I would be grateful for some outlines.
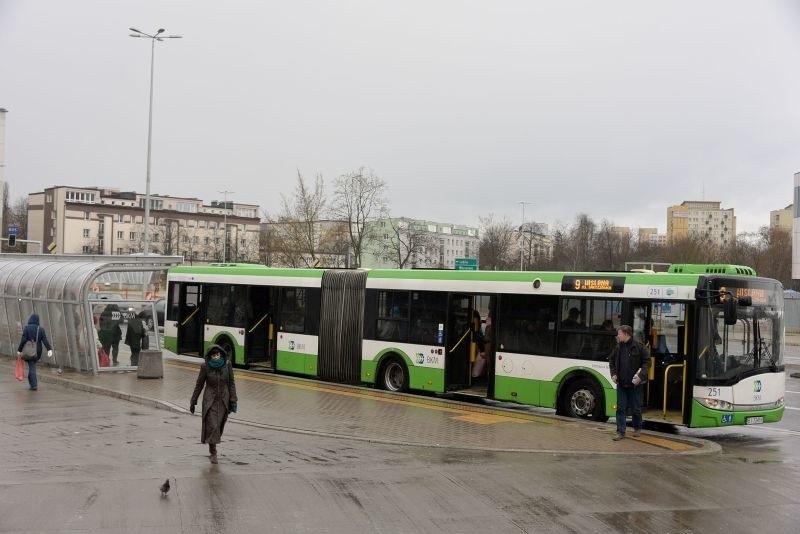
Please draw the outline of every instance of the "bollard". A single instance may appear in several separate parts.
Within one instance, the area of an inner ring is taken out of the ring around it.
[[[163,365],[162,352],[159,350],[141,350],[139,356],[137,375],[138,378],[163,378]]]

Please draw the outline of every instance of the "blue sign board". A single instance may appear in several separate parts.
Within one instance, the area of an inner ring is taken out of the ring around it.
[[[7,226],[8,235],[9,234],[17,234],[19,230],[19,226],[14,224]]]

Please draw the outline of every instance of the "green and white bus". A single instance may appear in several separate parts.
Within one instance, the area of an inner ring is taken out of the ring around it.
[[[169,269],[164,346],[175,353],[202,356],[211,344],[223,345],[233,356],[234,364],[342,383],[366,383],[392,391],[414,391],[441,394],[458,393],[555,409],[560,414],[603,421],[615,414],[615,387],[610,379],[608,360],[619,324],[631,324],[635,336],[651,348],[652,366],[644,394],[645,418],[698,428],[780,421],[784,410],[784,315],[782,286],[778,281],[757,277],[751,268],[731,265],[673,265],[667,273],[639,272],[494,272],[490,271],[281,269],[249,264],[214,264],[205,266],[180,266]],[[479,357],[487,363],[480,376],[475,372]]]

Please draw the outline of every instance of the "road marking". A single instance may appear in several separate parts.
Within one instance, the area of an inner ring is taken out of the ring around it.
[[[800,394],[800,391],[786,390],[786,393]]]
[[[785,409],[790,410],[800,410],[800,408],[794,407],[785,406]]]
[[[453,419],[472,423],[485,425],[510,422],[513,423],[527,423],[530,421],[525,421],[500,415],[480,413],[471,413],[466,415],[456,416]]]
[[[683,442],[666,439],[651,435],[646,434],[642,434],[637,438],[632,439],[645,442],[655,446],[675,451],[684,451],[697,449],[697,446]]]

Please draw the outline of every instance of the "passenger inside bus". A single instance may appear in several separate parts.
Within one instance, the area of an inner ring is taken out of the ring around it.
[[[568,311],[568,316],[562,320],[560,327],[559,344],[559,353],[562,355],[580,357],[583,350],[585,338],[584,334],[578,331],[585,329],[580,320],[581,311],[575,307],[571,307]]]
[[[390,309],[389,319],[384,319],[379,321],[379,335],[380,339],[390,341],[405,341],[406,331],[406,323],[402,320],[400,306],[392,306]]]
[[[600,360],[608,359],[608,357],[616,345],[616,327],[611,319],[605,319],[601,325],[596,325],[592,328],[598,332],[593,335],[592,343],[593,359]]]

